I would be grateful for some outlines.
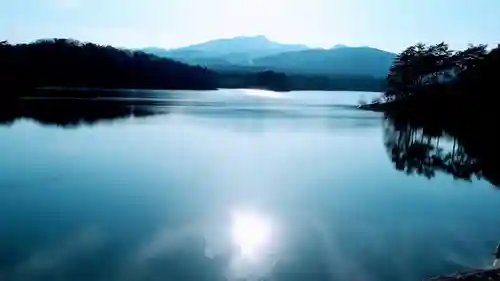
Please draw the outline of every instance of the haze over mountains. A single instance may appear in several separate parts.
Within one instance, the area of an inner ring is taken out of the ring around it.
[[[291,74],[322,75],[351,75],[370,76],[380,78],[385,77],[396,54],[369,47],[350,47],[339,44],[329,49],[313,48],[298,44],[284,44],[272,41],[264,36],[253,36],[249,37],[241,36],[239,37],[213,40],[203,43],[170,50],[154,47],[145,48],[141,50],[161,57],[174,59],[188,64],[204,66],[220,72],[250,71],[254,72],[269,70]]]

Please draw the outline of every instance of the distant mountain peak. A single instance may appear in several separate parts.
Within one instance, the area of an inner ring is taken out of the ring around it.
[[[292,44],[284,44],[272,41],[264,35],[252,35],[250,36],[238,36],[230,38],[222,38],[175,49],[169,50],[170,54],[166,54],[164,55],[176,58],[198,57],[224,59],[232,63],[250,63],[252,59],[290,51],[297,51],[309,49],[308,46]]]

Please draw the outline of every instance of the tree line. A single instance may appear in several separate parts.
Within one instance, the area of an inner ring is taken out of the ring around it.
[[[387,76],[388,89],[383,97],[385,101],[399,100],[413,96],[439,93],[443,95],[447,94],[446,99],[450,102],[458,98],[476,99],[480,97],[483,102],[497,96],[491,94],[497,84],[498,72],[500,65],[500,45],[490,50],[484,45],[470,45],[466,50],[458,51],[451,50],[448,45],[443,42],[438,44],[430,45],[419,43],[407,48],[396,57]],[[438,98],[434,96],[428,98]]]
[[[2,75],[3,87],[9,86],[13,88],[21,89],[37,87],[78,87],[101,88],[180,89],[216,89],[215,73],[205,68],[187,65],[173,60],[158,57],[138,51],[133,51],[67,39],[45,39],[26,44],[10,44],[6,41],[0,42],[0,64],[4,70]]]
[[[366,91],[383,92],[387,88],[384,79],[361,75],[316,75],[294,74],[288,74],[267,70],[258,72],[225,72],[219,74],[219,86],[222,88],[257,88],[278,91],[305,90],[314,90],[337,91],[341,90],[348,91]]]

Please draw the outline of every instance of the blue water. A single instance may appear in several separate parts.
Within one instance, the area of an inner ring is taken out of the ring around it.
[[[67,122],[54,118],[21,115],[0,126],[0,280],[339,280],[420,280],[442,274],[491,266],[493,249],[500,239],[500,191],[489,183],[474,178],[471,182],[455,180],[449,174],[439,173],[430,179],[420,176],[410,176],[395,169],[383,140],[387,139],[386,122],[380,114],[354,109],[361,96],[368,100],[378,93],[336,92],[302,92],[276,93],[253,90],[223,90],[203,92],[154,92],[149,96],[155,103],[139,107],[151,107],[154,114],[111,116]],[[130,106],[130,113],[140,106]]]

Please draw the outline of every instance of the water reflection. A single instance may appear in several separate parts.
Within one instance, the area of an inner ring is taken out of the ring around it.
[[[43,90],[15,95],[23,97],[18,99],[3,99],[0,105],[0,124],[11,124],[20,119],[31,119],[44,125],[53,125],[65,127],[75,127],[83,125],[89,125],[108,120],[148,116],[158,114],[176,113],[193,115],[204,118],[217,119],[213,121],[218,123],[229,118],[257,123],[263,120],[284,121],[302,122],[307,123],[307,127],[313,126],[317,120],[333,123],[334,127],[355,125],[364,126],[379,126],[379,114],[358,111],[344,96],[349,96],[353,93],[331,93],[325,92],[314,95],[305,93],[306,96],[319,96],[324,98],[317,101],[311,98],[302,98],[303,93],[287,94],[256,90],[184,91],[99,91],[80,89],[82,90]]]
[[[394,164],[396,169],[404,172],[409,175],[415,174],[431,178],[435,176],[436,172],[440,172],[452,175],[454,179],[458,179],[466,181],[471,181],[475,178],[479,179],[484,177],[497,187],[500,186],[491,176],[491,161],[484,161],[484,155],[478,154],[470,154],[469,151],[477,151],[477,147],[490,143],[476,136],[471,136],[458,138],[446,133],[446,131],[435,124],[420,123],[407,119],[399,119],[387,118],[385,122],[384,131],[384,144],[391,160]],[[497,151],[496,147],[489,146],[491,152]],[[474,142],[467,141],[475,138]],[[468,144],[467,149],[463,144]],[[495,173],[500,172],[496,169]]]
[[[161,252],[144,260],[137,261],[134,263],[128,264],[126,269],[122,269],[120,275],[110,280],[166,280],[209,281],[218,281],[227,280],[225,276],[227,269],[234,254],[233,250],[226,250],[212,257],[206,256],[207,243],[204,237],[195,235],[190,237],[185,237],[180,240],[178,238],[172,249],[165,249]]]
[[[136,121],[125,119],[112,126],[81,127],[69,130],[56,130],[28,122],[18,122],[9,128],[1,127],[0,187],[0,280],[147,280],[267,280],[271,281],[316,280],[424,280],[435,275],[491,265],[491,253],[500,232],[497,216],[494,211],[500,202],[486,183],[476,182],[468,189],[455,188],[460,183],[449,180],[427,182],[424,178],[402,176],[394,171],[381,142],[380,118],[366,112],[332,107],[283,105],[281,99],[265,106],[257,105],[254,100],[241,99],[238,103],[210,103],[206,94],[196,93],[200,102],[193,103],[194,96],[172,97],[166,107],[157,100],[150,108],[163,110],[170,115]],[[483,159],[464,138],[455,141],[441,130],[403,123],[386,123],[388,147],[391,157],[393,150],[399,166],[411,165],[413,174],[433,169],[445,171],[454,165],[450,158],[482,167],[476,175],[489,176]],[[94,98],[83,112],[81,104],[58,106],[41,103],[41,108],[23,104],[6,108],[11,110],[22,107],[20,118],[33,118],[45,124],[72,126],[110,120],[98,116],[136,116],[145,105],[140,99],[124,99],[123,106]],[[418,145],[410,149],[412,142],[426,148],[424,156],[419,155]],[[360,125],[372,127],[360,131]]]
[[[54,125],[64,127],[75,127],[83,125],[90,125],[101,121],[132,117],[139,117],[168,113],[168,107],[163,107],[155,106],[145,101],[93,99],[58,98],[42,99],[34,98],[32,99],[19,99],[7,101],[2,101],[0,108],[0,124],[11,124],[17,120],[22,119],[31,119],[44,125]]]

